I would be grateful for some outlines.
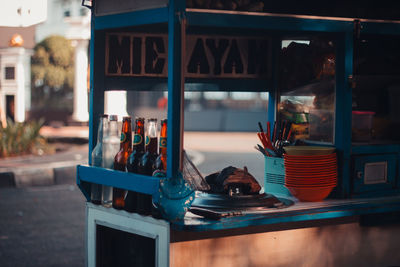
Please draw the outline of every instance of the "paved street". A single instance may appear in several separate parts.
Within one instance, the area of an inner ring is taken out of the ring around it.
[[[52,186],[21,188],[0,188],[0,267],[12,267],[27,266],[31,267],[42,266],[64,266],[84,266],[85,251],[84,253],[85,209],[84,197],[75,185],[56,185]]]

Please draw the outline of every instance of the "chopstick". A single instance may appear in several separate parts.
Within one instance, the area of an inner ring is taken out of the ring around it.
[[[259,146],[254,146],[255,149],[260,152],[265,156],[267,156],[265,149],[261,149],[262,147],[258,145]]]
[[[264,132],[261,122],[258,122],[258,127],[259,125],[260,132]]]
[[[258,132],[260,133],[257,133],[257,135],[259,138],[264,148],[266,148],[268,145],[262,133]]]
[[[282,157],[282,147],[288,144],[293,132],[293,123],[288,120],[284,120],[280,122],[274,121],[274,126],[271,132],[271,122],[267,121],[266,124],[267,128],[265,132],[260,121],[258,122],[258,126],[261,131],[256,134],[261,142],[262,146],[258,145],[260,149],[255,148],[267,156],[278,157]]]
[[[276,133],[277,129],[276,125],[276,121],[274,121],[274,125],[273,130],[272,141],[271,139],[272,143],[275,143],[276,137]]]

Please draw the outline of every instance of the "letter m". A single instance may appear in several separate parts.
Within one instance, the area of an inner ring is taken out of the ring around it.
[[[130,74],[130,60],[131,56],[130,41],[130,36],[114,35],[109,35],[108,42],[108,55],[107,53],[108,59],[107,74]]]

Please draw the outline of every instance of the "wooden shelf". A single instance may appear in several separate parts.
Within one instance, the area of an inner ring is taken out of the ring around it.
[[[159,185],[159,178],[148,176],[135,174],[131,173],[96,167],[85,165],[77,165],[77,184],[81,190],[84,194],[88,201],[90,200],[90,184],[93,183],[109,186],[152,195],[158,193]]]

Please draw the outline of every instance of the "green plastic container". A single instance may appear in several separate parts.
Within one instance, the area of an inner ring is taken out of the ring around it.
[[[285,186],[285,176],[284,159],[276,157],[265,157],[264,188],[265,192],[275,195],[292,196],[289,190]]]

